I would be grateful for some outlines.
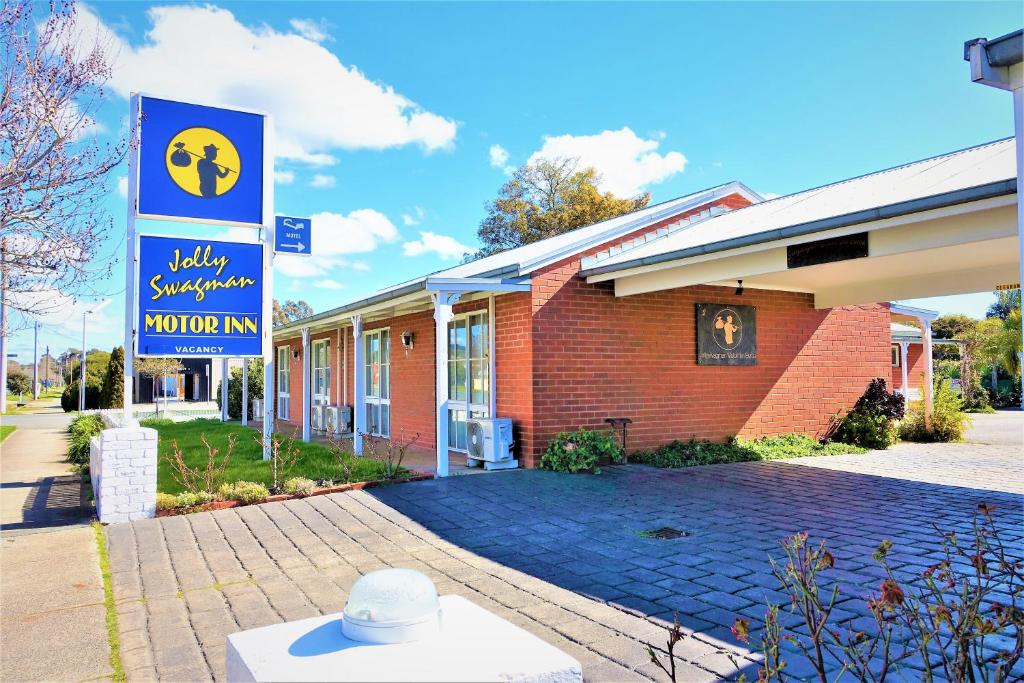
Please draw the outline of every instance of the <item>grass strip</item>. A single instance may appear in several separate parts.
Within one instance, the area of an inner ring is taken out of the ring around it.
[[[0,426],[0,443],[4,440],[14,432],[17,426],[9,425]]]
[[[95,533],[100,567],[103,581],[104,599],[108,642],[110,649],[110,662],[113,672],[111,676],[112,680],[119,683],[125,681],[126,677],[121,656],[117,615],[112,585],[109,557],[106,546],[104,527],[98,522],[94,522],[93,526]]]

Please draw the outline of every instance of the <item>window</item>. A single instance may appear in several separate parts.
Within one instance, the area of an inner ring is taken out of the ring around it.
[[[900,349],[899,345],[893,344],[891,346],[891,365],[895,368],[900,367]]]
[[[290,346],[282,346],[277,348],[277,386],[278,390],[277,399],[277,418],[285,420],[289,420],[290,388]]]
[[[386,437],[390,436],[390,393],[389,389],[390,371],[390,337],[388,329],[382,329],[364,333],[364,371],[365,393],[366,429],[368,434]]]
[[[481,311],[458,316],[448,324],[448,334],[449,448],[458,451],[467,451],[467,419],[488,416],[490,399],[490,338],[487,311]]]
[[[323,339],[312,342],[312,373],[313,405],[329,405],[331,373],[329,358],[329,339]]]

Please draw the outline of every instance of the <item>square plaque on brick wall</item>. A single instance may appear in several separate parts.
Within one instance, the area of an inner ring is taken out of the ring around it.
[[[756,329],[756,310],[754,306],[701,303],[696,305],[697,345],[697,365],[757,365]]]

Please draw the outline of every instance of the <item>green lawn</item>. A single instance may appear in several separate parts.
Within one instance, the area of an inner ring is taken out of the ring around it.
[[[4,441],[9,435],[15,431],[16,427],[9,425],[0,426],[0,442]]]
[[[251,481],[263,483],[269,488],[272,482],[271,463],[262,459],[262,448],[259,441],[261,435],[255,430],[236,423],[223,423],[218,420],[203,419],[177,423],[162,419],[142,420],[142,425],[158,430],[158,492],[175,494],[183,491],[172,476],[173,469],[167,458],[173,451],[173,444],[176,440],[189,467],[205,467],[208,452],[201,440],[203,433],[214,447],[221,449],[218,458],[226,453],[228,434],[236,434],[236,446],[230,457],[223,481]],[[338,480],[346,477],[334,454],[327,446],[316,443],[305,443],[285,437],[294,442],[300,452],[296,466],[285,476]],[[384,466],[380,462],[366,458],[351,459],[350,482],[383,479]]]

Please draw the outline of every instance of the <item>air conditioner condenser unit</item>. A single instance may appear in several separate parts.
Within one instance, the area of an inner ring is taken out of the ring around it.
[[[512,422],[510,418],[474,418],[467,421],[468,443],[467,463],[470,467],[482,464],[486,470],[503,469],[513,469],[518,467],[518,461],[513,458],[512,448],[514,443],[512,433]]]

